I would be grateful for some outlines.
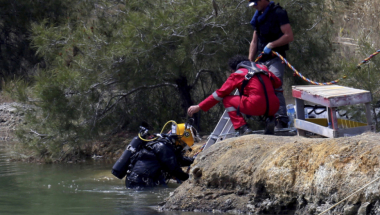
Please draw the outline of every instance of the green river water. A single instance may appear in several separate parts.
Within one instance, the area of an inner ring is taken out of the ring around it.
[[[27,215],[32,214],[40,215],[47,214],[89,214],[93,215],[102,214],[124,214],[149,215],[153,214],[174,215],[188,215],[193,214],[202,215],[211,213],[167,212],[159,212],[154,210],[154,206],[163,201],[178,185],[176,184],[169,184],[167,188],[156,188],[152,190],[136,191],[125,189],[124,180],[119,180],[110,173],[114,161],[92,160],[77,164],[40,164],[30,163],[10,162],[8,156],[4,151],[4,142],[0,142],[0,214],[23,214]]]

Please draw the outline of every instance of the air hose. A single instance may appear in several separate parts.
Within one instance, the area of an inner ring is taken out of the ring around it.
[[[157,136],[156,137],[151,139],[145,139],[141,136],[141,132],[138,133],[138,137],[142,140],[148,142],[156,140],[159,138],[160,134],[162,134],[166,126],[171,122],[175,124],[176,126],[178,125],[175,121],[171,120],[166,123],[165,124],[162,129],[160,133],[155,135]]]

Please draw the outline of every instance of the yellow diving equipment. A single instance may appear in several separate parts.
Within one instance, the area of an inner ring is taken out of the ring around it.
[[[185,128],[186,124],[184,123],[180,124],[177,124],[176,134],[182,137],[178,140],[176,142],[177,145],[181,145],[180,141],[185,142],[187,146],[192,147],[194,143],[194,136],[197,134],[194,134],[195,128],[194,130],[192,126],[187,126],[189,127]]]
[[[188,120],[188,122],[186,123],[177,124],[174,120],[169,120],[163,127],[160,134],[155,134],[155,137],[151,139],[144,139],[140,133],[138,135],[139,138],[145,142],[154,141],[156,140],[164,134],[165,129],[168,124],[171,123],[171,131],[167,134],[175,134],[177,137],[171,140],[178,146],[182,146],[185,150],[190,149],[194,144],[194,142],[198,142],[201,140],[198,135],[197,131],[192,125],[192,120]],[[145,127],[144,129],[146,130],[145,134],[147,131]]]

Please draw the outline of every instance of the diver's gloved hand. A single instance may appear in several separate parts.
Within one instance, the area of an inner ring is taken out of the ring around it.
[[[188,166],[189,166],[194,162],[194,158],[185,156],[184,155],[180,161],[181,167]]]
[[[194,158],[192,157],[184,157],[184,161],[185,159],[190,165],[194,162]]]
[[[273,48],[271,43],[268,43],[265,47],[263,51],[265,55],[266,54],[270,54],[272,52],[272,48]]]

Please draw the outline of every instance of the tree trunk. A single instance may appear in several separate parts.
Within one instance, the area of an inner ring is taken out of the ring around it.
[[[184,112],[184,116],[187,116],[187,110],[190,106],[194,104],[191,96],[190,91],[192,88],[193,87],[189,86],[187,78],[183,76],[180,76],[179,78],[175,80],[178,87],[179,94],[181,99],[181,106]],[[197,113],[193,115],[194,121],[194,125],[197,129],[198,131],[200,130],[199,125],[199,116],[198,118],[199,113]]]

